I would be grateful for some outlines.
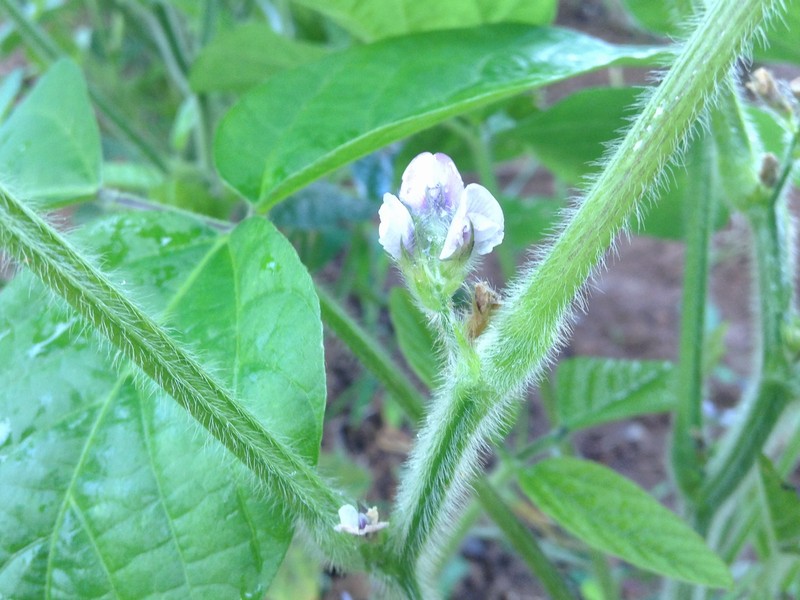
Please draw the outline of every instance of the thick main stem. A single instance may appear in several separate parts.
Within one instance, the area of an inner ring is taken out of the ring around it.
[[[443,531],[478,464],[479,449],[499,431],[515,393],[538,375],[543,365],[563,337],[563,330],[573,302],[617,235],[657,185],[664,166],[688,136],[696,118],[748,38],[778,4],[775,0],[744,0],[737,2],[722,0],[712,6],[686,44],[674,64],[608,162],[606,168],[590,188],[586,198],[541,261],[522,276],[487,332],[478,341],[480,368],[476,380],[459,381],[458,365],[453,375],[457,379],[436,398],[435,418],[429,418],[401,485],[391,547],[405,560],[417,562],[418,568],[437,553]],[[462,368],[469,377],[475,377],[474,369]]]

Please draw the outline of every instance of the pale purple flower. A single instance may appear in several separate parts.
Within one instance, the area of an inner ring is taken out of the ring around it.
[[[430,212],[437,208],[441,211],[450,211],[464,189],[464,185],[459,173],[450,157],[442,153],[433,154],[427,152],[417,155],[410,163],[403,174],[399,198],[413,211],[418,214]]]
[[[380,223],[379,228],[379,242],[394,259],[399,260],[402,254],[401,247],[405,247],[408,252],[412,251],[414,238],[414,228],[411,216],[407,208],[393,194],[385,193],[383,203],[379,210]]]
[[[379,241],[390,255],[397,260],[401,258],[403,247],[409,254],[413,251],[415,240],[415,226],[427,232],[422,238],[445,239],[438,259],[446,260],[461,254],[462,249],[469,245],[472,249],[470,254],[487,254],[504,239],[504,217],[499,203],[486,188],[477,184],[471,184],[465,187],[452,159],[445,154],[425,152],[414,158],[404,172],[399,197],[386,193],[380,211]],[[442,226],[448,224],[450,218],[446,233]]]
[[[459,200],[458,206],[448,230],[439,260],[446,260],[450,258],[470,241],[471,235],[473,245],[472,252],[481,255],[488,254],[493,248],[501,243],[504,237],[504,217],[499,203],[487,189],[477,184],[469,184],[465,189]]]

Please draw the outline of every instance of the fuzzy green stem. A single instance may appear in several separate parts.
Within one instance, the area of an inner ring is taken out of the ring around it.
[[[416,562],[422,578],[428,558],[437,554],[445,536],[439,534],[449,525],[459,500],[465,492],[478,463],[480,447],[492,441],[511,412],[510,408],[524,385],[536,377],[563,336],[564,327],[573,302],[619,232],[637,212],[643,201],[658,183],[665,164],[687,139],[696,118],[746,41],[779,3],[775,0],[743,0],[736,2],[716,1],[700,22],[660,86],[656,89],[583,202],[539,264],[527,269],[485,333],[476,341],[480,367],[477,371],[457,362],[449,384],[435,397],[434,409],[424,427],[401,484],[391,545],[404,561]]]
[[[675,390],[676,407],[673,424],[671,455],[672,472],[686,500],[692,501],[702,481],[703,474],[702,415],[705,317],[710,245],[713,228],[714,207],[719,186],[716,176],[715,157],[712,143],[706,143],[707,135],[694,145],[687,158],[691,163],[702,165],[699,171],[703,175],[689,182],[686,225],[686,252],[681,316],[679,358]]]
[[[63,298],[116,349],[136,365],[195,418],[201,425],[254,473],[273,497],[288,512],[308,525],[310,530],[328,555],[360,564],[355,543],[346,536],[334,532],[338,508],[347,501],[322,481],[311,466],[278,438],[273,435],[185,350],[174,341],[158,324],[127,298],[101,273],[89,263],[57,232],[4,188],[0,187],[0,243],[8,252],[32,271],[54,292]]]
[[[536,374],[563,337],[564,326],[572,305],[592,271],[601,261],[618,232],[642,209],[641,205],[658,185],[665,165],[686,140],[696,119],[714,92],[719,81],[726,75],[743,44],[779,3],[775,1],[745,0],[739,2],[717,1],[706,12],[662,82],[650,97],[628,133],[610,157],[606,166],[589,190],[581,206],[539,263],[520,279],[511,298],[497,316],[494,327],[485,335],[482,351],[488,373],[497,389],[505,391],[519,387]]]

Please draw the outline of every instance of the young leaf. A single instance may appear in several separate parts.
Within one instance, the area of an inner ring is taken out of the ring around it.
[[[579,459],[563,457],[544,460],[523,472],[520,478],[521,488],[541,510],[565,529],[592,547],[617,556],[641,568],[677,579],[702,585],[726,588],[732,586],[732,579],[724,562],[710,550],[699,535],[670,511],[633,483],[604,466]]]
[[[176,404],[149,385],[138,384],[126,362],[113,369],[114,358],[67,308],[26,275],[20,275],[0,295],[0,356],[5,367],[0,372],[0,481],[0,595],[11,597],[156,596],[177,598],[263,596],[293,534],[285,508],[272,503],[242,464],[226,455]],[[310,464],[317,461],[325,391],[320,322],[312,282],[286,240],[265,220],[247,220],[223,238],[193,220],[162,213],[140,213],[103,220],[80,233],[84,244],[90,241],[117,283],[165,315],[166,320],[265,425],[293,446]]]
[[[557,410],[561,424],[571,430],[579,429],[639,415],[668,411],[675,405],[672,394],[674,365],[669,362],[620,360],[586,357],[579,357],[559,362],[556,382]]]
[[[413,302],[408,292],[403,287],[394,287],[391,291],[389,297],[389,313],[401,351],[412,370],[429,389],[433,389],[442,371],[441,359],[436,353],[438,342],[427,325],[425,317]]]
[[[100,186],[102,157],[99,132],[84,80],[79,67],[69,59],[62,59],[55,63],[40,80],[24,101],[19,104],[0,128],[0,173],[13,184],[18,193],[50,206],[95,193]]]
[[[514,22],[532,25],[548,25],[555,19],[557,6],[556,0],[442,0],[432,3],[423,3],[412,0],[384,0],[380,2],[363,2],[351,0],[295,0],[300,4],[321,12],[336,22],[355,36],[366,41],[371,41],[410,33],[467,27],[500,22]]]
[[[244,95],[221,121],[215,140],[215,160],[221,176],[234,188],[264,210],[315,179],[371,151],[468,110],[604,66],[656,60],[664,51],[654,47],[616,46],[572,31],[502,24],[471,29],[409,35],[366,46],[355,47],[277,75]],[[411,55],[425,58],[416,62],[408,62]]]

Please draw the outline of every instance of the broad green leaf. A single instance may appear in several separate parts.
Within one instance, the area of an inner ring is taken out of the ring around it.
[[[556,379],[557,410],[561,424],[571,430],[580,429],[608,422],[641,415],[668,411],[674,407],[673,390],[674,365],[669,362],[622,360],[586,357],[580,357],[564,360],[559,363]]]
[[[293,535],[284,510],[267,499],[245,467],[227,453],[172,400],[156,390],[106,349],[71,312],[26,275],[20,275],[0,295],[0,427],[3,431],[0,447],[0,596],[18,598],[126,597],[131,598],[217,598],[262,597]],[[230,235],[221,236],[194,221],[165,213],[140,213],[106,219],[81,232],[82,245],[91,245],[114,282],[141,299],[152,313],[166,313],[165,321],[264,424],[312,463],[317,460],[325,396],[321,325],[312,282],[287,241],[266,220],[243,221]]]
[[[37,200],[39,205],[51,206],[95,193],[100,186],[102,157],[99,132],[83,77],[77,65],[66,58],[54,63],[23,102],[19,104],[0,128],[0,172],[23,197]]]
[[[508,144],[508,138],[518,140],[532,151],[541,162],[558,176],[570,183],[579,183],[584,176],[600,171],[599,162],[607,145],[619,137],[629,118],[635,114],[634,103],[639,90],[632,88],[613,88],[601,87],[582,90],[571,95],[545,110],[523,119],[514,127],[498,135],[498,144]]]
[[[800,497],[796,488],[783,480],[768,458],[762,455],[759,459],[759,474],[763,492],[766,501],[767,515],[772,536],[777,543],[780,550],[800,553]]]
[[[442,0],[426,3],[415,0],[383,0],[379,2],[365,2],[361,0],[293,0],[298,4],[320,11],[359,39],[370,41],[412,33],[477,26],[487,24],[505,22],[525,23],[531,25],[547,25],[553,22],[556,15],[557,4],[556,0]]]
[[[276,33],[266,24],[252,22],[222,33],[201,51],[191,68],[190,83],[193,90],[197,92],[225,91],[242,92],[263,81],[275,73],[322,57],[327,51],[322,47],[307,43],[290,39]]]
[[[215,159],[220,174],[234,188],[264,210],[315,179],[371,151],[456,115],[532,88],[543,86],[593,69],[614,64],[636,64],[655,59],[663,51],[654,47],[617,46],[568,30],[510,25],[496,25],[395,38],[367,46],[355,47],[277,75],[244,95],[221,121],[215,140]]]
[[[389,313],[394,328],[398,343],[405,359],[413,371],[428,388],[433,389],[438,381],[442,370],[442,362],[441,357],[437,355],[438,342],[426,323],[426,318],[415,305],[408,292],[403,287],[394,287],[391,291],[389,297]]]
[[[714,587],[730,587],[733,582],[726,565],[706,545],[703,539],[691,528],[635,484],[604,466],[580,459],[562,457],[545,460],[524,471],[520,478],[520,486],[539,509],[565,529],[592,547],[619,557],[643,569],[683,581]]]
[[[556,392],[559,423],[571,430],[580,429],[642,415],[670,411],[675,404],[673,396],[673,374],[675,370],[673,363],[656,361],[620,360],[604,358],[579,357],[561,361],[556,376]]]

